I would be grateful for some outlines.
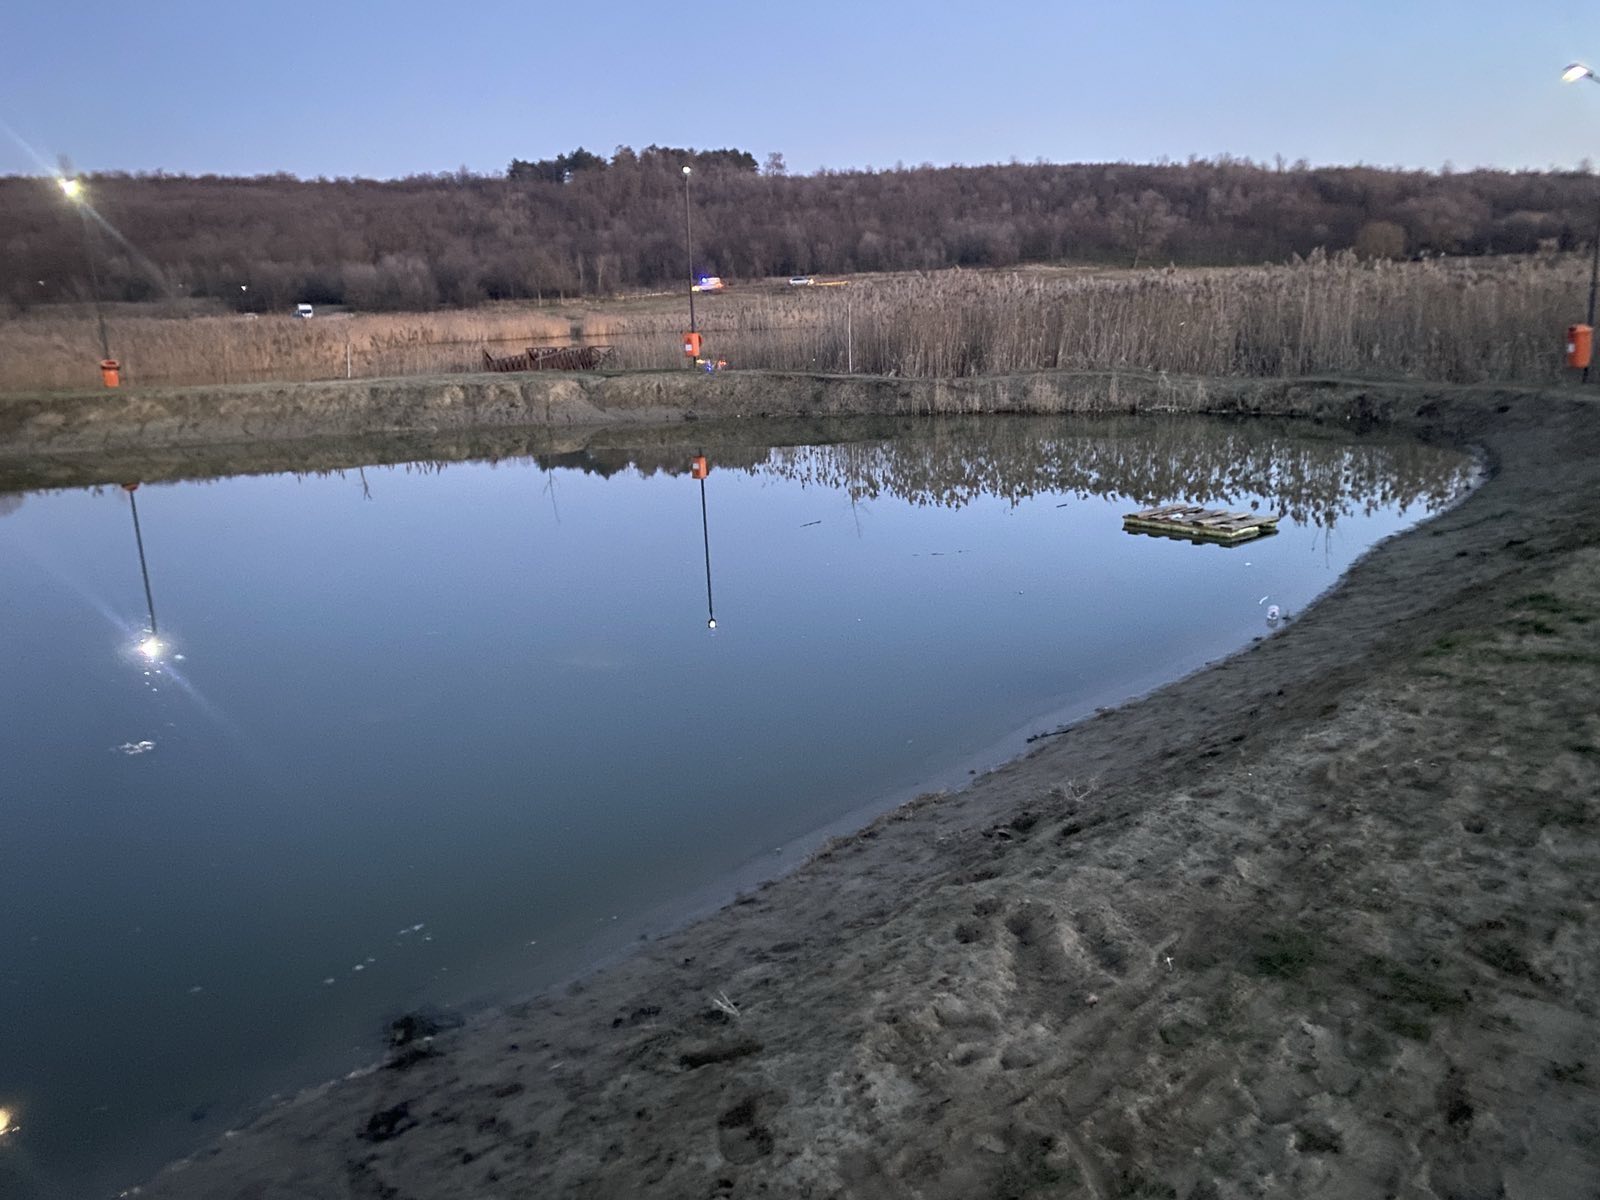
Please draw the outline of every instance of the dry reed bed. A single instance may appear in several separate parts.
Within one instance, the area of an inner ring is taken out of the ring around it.
[[[1138,368],[1208,376],[1332,373],[1470,381],[1548,382],[1561,376],[1562,330],[1582,312],[1588,265],[1581,256],[1365,264],[1346,254],[1282,265],[1074,276],[960,271],[863,279],[848,287],[703,296],[696,309],[710,352],[739,367],[947,377],[1041,369]],[[425,314],[344,316],[301,321],[285,318],[109,316],[112,348],[132,382],[190,384],[444,373],[479,370],[484,349],[504,354],[530,345],[609,341],[618,370],[677,366],[684,315],[677,300],[607,302],[560,311],[507,307]],[[92,316],[23,317],[0,324],[0,392],[93,386],[99,353]]]

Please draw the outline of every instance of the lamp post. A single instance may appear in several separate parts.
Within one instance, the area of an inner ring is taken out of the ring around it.
[[[1592,251],[1591,274],[1586,322],[1592,330],[1595,323],[1597,291],[1600,287],[1600,210],[1597,210],[1597,225]],[[1564,83],[1573,83],[1583,79],[1588,79],[1600,85],[1600,79],[1590,67],[1580,62],[1573,62],[1563,72],[1561,77]],[[1586,364],[1582,370],[1581,382],[1587,383],[1590,367]]]
[[[690,196],[690,181],[693,169],[688,165],[682,167],[684,181],[686,254],[689,308],[689,332],[693,335],[696,331],[692,234]]]
[[[101,300],[96,258],[91,245],[87,204],[81,179],[62,177],[57,180],[60,190],[78,211],[81,223],[85,259],[90,272],[93,299],[96,315],[103,362],[111,361],[106,327]]]

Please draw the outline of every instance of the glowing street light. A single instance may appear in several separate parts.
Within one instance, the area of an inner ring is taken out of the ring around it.
[[[1584,63],[1574,62],[1563,71],[1561,78],[1563,82],[1571,83],[1588,78],[1600,84],[1600,78],[1596,77],[1594,71]]]
[[[106,325],[101,300],[97,261],[91,244],[87,201],[81,178],[61,176],[56,181],[65,198],[78,210],[81,221],[85,259],[90,270],[92,291],[102,352],[101,366],[104,380],[108,386],[116,386],[118,364],[110,356]]]
[[[4,1137],[15,1129],[13,1113],[8,1109],[4,1108],[0,1108],[0,1138]]]

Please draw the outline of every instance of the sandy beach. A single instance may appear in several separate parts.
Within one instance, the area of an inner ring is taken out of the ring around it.
[[[1239,655],[1054,737],[959,793],[929,795],[826,847],[800,869],[580,982],[445,1031],[404,1024],[385,1065],[289,1100],[138,1190],[160,1198],[831,1197],[1335,1197],[1593,1199],[1600,1169],[1600,705],[1600,406],[1571,392],[1283,383],[1219,388],[1124,387],[1119,411],[1186,395],[1191,411],[1264,411],[1379,424],[1481,455],[1490,477],[1461,506],[1375,549],[1315,608]]]

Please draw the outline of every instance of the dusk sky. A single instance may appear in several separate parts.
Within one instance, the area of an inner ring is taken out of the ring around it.
[[[498,174],[512,158],[546,158],[580,145],[607,156],[619,144],[782,151],[792,171],[1011,161],[1148,161],[1218,155],[1435,168],[1572,166],[1600,155],[1600,86],[1560,84],[1559,71],[1574,58],[1600,62],[1600,11],[1576,0],[1264,2],[991,3],[665,3],[548,4],[420,2],[300,4],[10,0],[0,31],[0,174],[48,172],[63,153],[81,170],[390,177],[458,169]]]

